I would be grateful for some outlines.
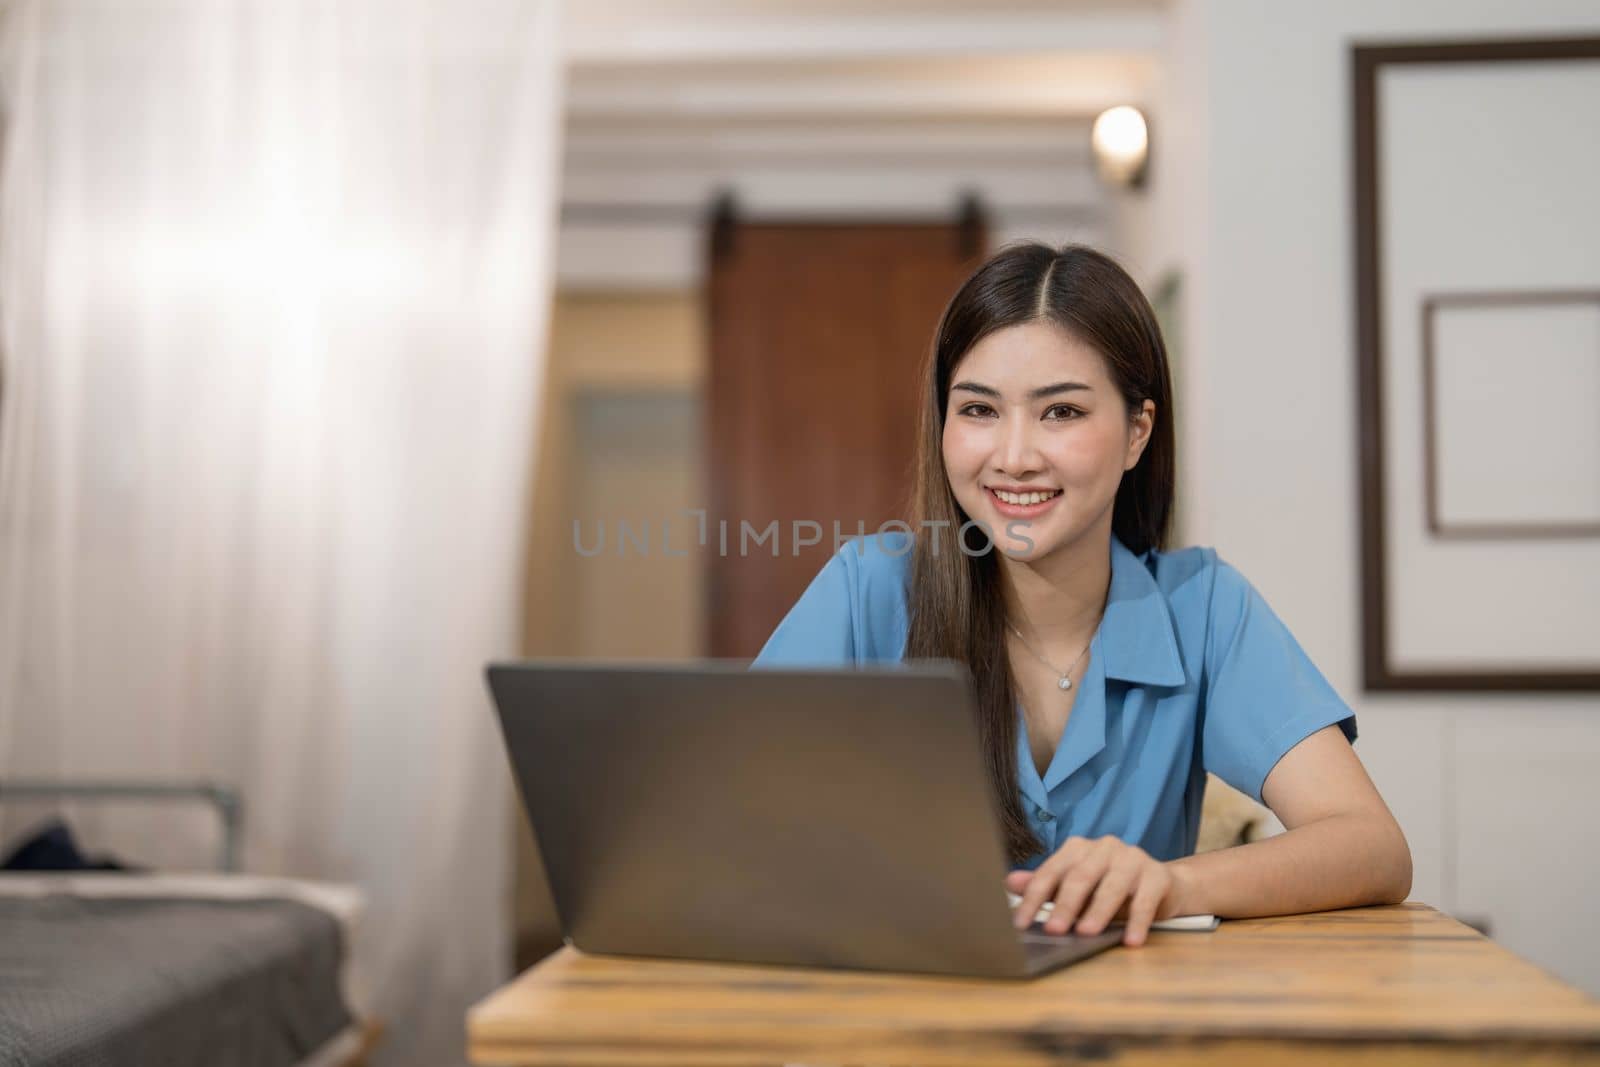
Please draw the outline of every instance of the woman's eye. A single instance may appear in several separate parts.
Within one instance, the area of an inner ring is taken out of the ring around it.
[[[962,406],[957,413],[964,415],[968,415],[981,417],[992,413],[992,409],[989,405],[977,402],[973,402]]]
[[[1070,405],[1059,404],[1051,406],[1045,413],[1045,417],[1057,421],[1065,421],[1083,416],[1083,411]]]

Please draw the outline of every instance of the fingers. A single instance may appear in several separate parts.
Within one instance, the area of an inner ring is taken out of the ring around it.
[[[1108,836],[1095,839],[1071,838],[1035,871],[1012,871],[1007,877],[1008,888],[1022,897],[1013,919],[1019,930],[1028,926],[1046,900],[1053,900],[1053,911],[1043,924],[1044,932],[1061,936],[1071,930],[1087,936],[1098,934],[1120,916],[1126,916],[1125,945],[1144,944],[1151,926],[1172,891],[1174,880],[1170,869],[1138,848]]]
[[[1030,925],[1043,903],[1055,893],[1062,878],[1089,848],[1091,844],[1087,839],[1079,837],[1069,837],[1058,850],[1035,870],[1025,886],[1020,892],[1021,900],[1013,915],[1014,924],[1017,929],[1025,929]]]
[[[1113,862],[1099,882],[1090,901],[1076,925],[1077,932],[1087,935],[1099,934],[1115,916],[1138,884],[1141,865],[1139,857],[1133,854],[1124,854]]]
[[[1055,896],[1053,913],[1045,925],[1046,933],[1063,934],[1071,930],[1090,897],[1110,874],[1112,857],[1107,849],[1097,845],[1074,865],[1063,878]]]
[[[1170,877],[1165,880],[1158,878],[1148,878],[1141,881],[1129,906],[1124,935],[1124,944],[1131,946],[1142,945],[1146,939],[1151,925],[1163,900],[1170,889]]]

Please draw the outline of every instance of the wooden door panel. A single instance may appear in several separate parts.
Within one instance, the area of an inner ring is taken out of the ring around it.
[[[904,515],[909,496],[918,377],[944,304],[982,258],[970,224],[738,224],[725,235],[713,257],[709,288],[708,478],[711,491],[709,530],[708,650],[715,656],[752,657],[832,552],[834,521],[849,535]],[[777,558],[769,541],[740,556],[740,522],[762,531],[773,520],[779,521]],[[795,551],[793,522],[806,519],[822,525],[821,543]],[[719,520],[728,523],[727,553],[720,552]]]

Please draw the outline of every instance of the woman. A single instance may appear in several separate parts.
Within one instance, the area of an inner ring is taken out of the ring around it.
[[[1155,317],[1138,287],[1112,260],[1090,248],[1027,243],[1003,249],[966,281],[944,312],[924,376],[912,516],[915,534],[883,533],[848,544],[833,556],[764,646],[758,667],[940,657],[964,662],[974,678],[982,740],[1011,860],[1007,888],[1023,897],[1014,917],[1021,928],[1050,900],[1047,932],[1095,934],[1122,917],[1128,946],[1144,943],[1151,921],[1194,912],[1247,917],[1401,901],[1411,889],[1411,858],[1405,838],[1353,751],[1355,717],[1244,576],[1206,547],[1164,551],[1174,486],[1175,452],[1169,370]],[[1263,841],[1196,856],[1193,852],[1207,771],[1269,806],[1288,831]]]

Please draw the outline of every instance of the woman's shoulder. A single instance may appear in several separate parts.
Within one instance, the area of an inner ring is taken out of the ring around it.
[[[903,654],[907,628],[907,594],[910,570],[910,539],[891,532],[854,538],[837,545],[799,600],[781,622],[756,659],[757,665],[849,663],[899,659]]]
[[[851,588],[863,606],[880,602],[903,601],[907,593],[911,573],[914,538],[908,533],[890,530],[852,538],[838,547],[827,566],[841,568]]]
[[[1205,620],[1211,626],[1228,625],[1237,620],[1255,591],[1244,575],[1212,546],[1197,545],[1167,550],[1150,549],[1140,557],[1161,591],[1168,598],[1177,614]]]
[[[1149,549],[1139,557],[1161,590],[1170,596],[1176,593],[1194,591],[1200,587],[1207,591],[1216,578],[1219,569],[1223,564],[1215,549],[1209,546],[1187,546],[1173,549]]]
[[[1170,551],[1152,550],[1143,555],[1157,584],[1166,596],[1177,620],[1206,630],[1208,647],[1220,647],[1232,640],[1253,616],[1272,616],[1272,610],[1260,592],[1242,572],[1210,546],[1191,546]]]

